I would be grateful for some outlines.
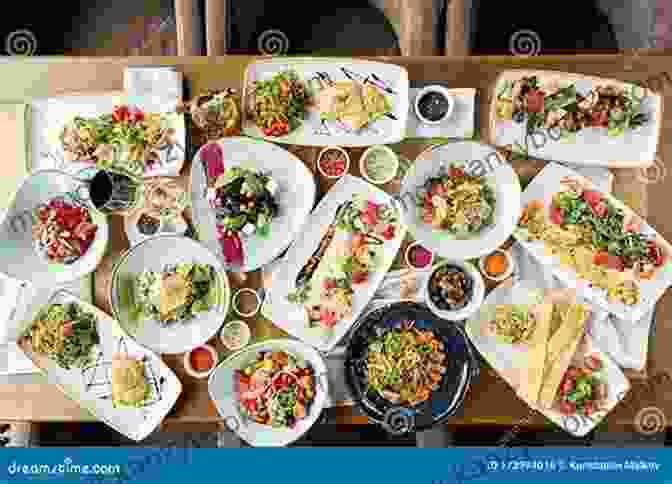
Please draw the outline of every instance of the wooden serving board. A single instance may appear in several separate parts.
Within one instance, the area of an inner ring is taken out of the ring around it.
[[[656,160],[660,135],[662,116],[662,96],[644,88],[645,99],[642,104],[645,111],[652,117],[645,125],[635,131],[628,131],[617,137],[609,137],[605,128],[585,128],[578,133],[573,141],[556,141],[540,130],[534,141],[528,142],[529,156],[551,161],[573,163],[578,165],[599,166],[614,168],[643,168],[651,166]],[[497,120],[497,94],[503,82],[516,80],[524,77],[536,75],[545,81],[570,81],[576,83],[578,92],[586,93],[589,87],[604,85],[622,87],[629,84],[621,81],[579,74],[556,71],[515,69],[502,72],[496,79],[489,108],[489,143],[498,146],[508,146],[517,142],[525,146],[525,123]]]

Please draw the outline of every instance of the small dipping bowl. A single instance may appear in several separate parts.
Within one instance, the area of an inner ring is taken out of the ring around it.
[[[316,163],[319,173],[326,178],[331,179],[339,179],[349,171],[350,163],[350,158],[346,150],[340,147],[336,146],[327,146],[321,151],[317,157]],[[323,156],[332,151],[340,153],[341,157],[340,158],[344,160],[345,164],[339,174],[327,173],[322,165],[322,160]]]
[[[493,281],[500,282],[504,281],[512,275],[514,271],[515,267],[514,268],[515,263],[510,253],[507,251],[501,249],[497,249],[489,254],[481,257],[479,260],[479,268],[482,274],[487,278]],[[507,268],[505,272],[499,275],[495,275],[490,273],[486,270],[486,262],[489,257],[498,254],[504,256],[507,263]]]
[[[424,288],[425,301],[430,310],[435,314],[441,318],[450,321],[459,321],[467,319],[477,311],[483,302],[485,294],[485,284],[482,276],[476,267],[469,262],[458,260],[448,260],[432,268],[431,274],[427,277]],[[439,308],[433,299],[431,286],[437,272],[446,267],[456,269],[464,273],[467,278],[471,281],[471,297],[467,300],[465,305],[459,309],[447,309]]]
[[[262,304],[262,299],[258,292],[250,288],[241,288],[234,293],[232,299],[232,308],[236,315],[243,317],[252,317],[257,314]],[[240,308],[241,298],[247,295],[255,300],[254,309],[247,311],[246,312],[244,307]]]
[[[220,339],[226,348],[231,351],[237,351],[248,345],[251,339],[251,331],[249,326],[244,322],[240,320],[236,320],[228,323],[223,326],[220,332]]]
[[[425,124],[434,125],[439,124],[449,118],[452,114],[455,102],[453,97],[445,87],[437,85],[430,85],[422,89],[415,98],[414,105],[416,116]]]
[[[219,355],[213,347],[207,344],[199,346],[184,354],[184,366],[187,373],[192,377],[201,379],[208,377],[217,366],[219,362]],[[203,360],[208,357],[211,364],[207,370],[201,368],[196,364],[196,360]]]
[[[368,181],[373,184],[379,184],[381,185],[389,182],[394,179],[397,173],[399,165],[399,158],[393,150],[384,145],[375,145],[368,148],[362,155],[359,162],[360,173]],[[387,176],[380,178],[371,177],[367,162],[374,156],[379,157],[380,162],[389,163],[389,167],[385,167],[388,171]]]
[[[432,251],[421,245],[416,242],[414,242],[408,246],[405,252],[405,260],[407,265],[417,270],[426,270],[431,268],[434,261],[434,255]],[[421,266],[414,263],[414,253],[418,250],[422,250],[427,252],[429,256],[429,260],[426,264]]]
[[[159,233],[163,230],[164,225],[163,221],[159,218],[152,216],[145,212],[141,214],[136,223],[136,226],[139,233],[147,237],[155,235]]]

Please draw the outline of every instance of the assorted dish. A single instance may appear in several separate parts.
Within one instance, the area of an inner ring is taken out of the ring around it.
[[[431,272],[425,283],[424,292],[425,299],[430,310],[440,317],[452,321],[456,321],[468,318],[472,313],[478,309],[483,300],[485,292],[485,285],[482,277],[476,268],[471,263],[455,260],[449,260],[433,267]]]
[[[323,149],[318,156],[317,163],[317,167],[320,173],[327,178],[334,179],[339,178],[348,172],[350,164],[350,158],[346,150],[335,146],[328,146]]]

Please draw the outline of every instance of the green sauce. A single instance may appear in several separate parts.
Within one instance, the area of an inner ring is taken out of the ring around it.
[[[367,156],[364,164],[367,176],[373,180],[380,181],[390,178],[393,174],[394,166],[394,162],[390,157],[390,155],[382,150],[372,150]]]

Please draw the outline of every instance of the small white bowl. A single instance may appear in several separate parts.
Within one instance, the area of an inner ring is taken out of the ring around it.
[[[414,242],[408,246],[405,252],[405,258],[406,264],[416,270],[423,270],[423,271],[431,269],[435,258],[434,253],[429,249],[423,245],[416,242]],[[431,258],[429,264],[425,267],[417,267],[412,263],[411,256],[411,251],[416,247],[421,247],[430,252]]]
[[[189,351],[184,354],[184,366],[187,373],[192,377],[200,379],[208,377],[214,370],[218,366],[219,362],[219,356],[215,349],[211,346],[207,344],[203,344],[196,347]],[[212,367],[208,370],[204,372],[198,372],[192,367],[190,357],[193,352],[199,349],[204,349],[208,350],[213,358],[213,363]]]
[[[436,125],[441,123],[450,117],[454,109],[455,102],[454,98],[445,87],[437,85],[430,85],[422,89],[415,98],[414,105],[415,114],[422,123],[430,125]],[[431,92],[435,92],[444,96],[448,102],[448,109],[442,118],[434,121],[426,119],[420,112],[419,103],[420,99],[426,94]]]
[[[327,146],[321,150],[317,157],[316,162],[317,168],[320,174],[326,178],[331,179],[338,179],[340,178],[349,172],[350,164],[350,158],[346,150],[338,146],[333,145]],[[320,161],[322,157],[326,152],[333,150],[338,151],[343,154],[346,164],[345,168],[342,174],[337,176],[331,175],[327,175],[323,170]]]
[[[487,278],[493,281],[500,282],[504,281],[512,275],[514,271],[515,267],[514,268],[515,263],[511,254],[507,251],[500,249],[496,249],[490,254],[483,256],[479,259],[479,267],[483,275]],[[485,261],[487,257],[497,253],[504,255],[507,260],[507,271],[499,276],[494,276],[488,273],[485,268]]]
[[[424,287],[424,295],[426,304],[433,313],[443,319],[451,321],[459,321],[467,319],[479,310],[485,296],[485,283],[481,274],[478,269],[468,262],[459,260],[449,260],[433,267],[430,275],[426,279]],[[465,307],[458,310],[443,310],[438,308],[431,299],[429,289],[430,283],[436,271],[447,265],[454,266],[463,270],[473,281],[472,297]]]
[[[375,185],[381,185],[389,182],[395,178],[399,167],[399,159],[396,153],[388,147],[384,145],[375,145],[368,148],[361,156],[359,162],[360,173],[366,180]],[[371,153],[376,151],[383,151],[389,158],[393,165],[393,169],[387,178],[380,180],[375,180],[369,177],[366,168],[366,159]]]
[[[232,307],[235,314],[241,317],[251,317],[255,316],[258,312],[263,302],[258,292],[250,288],[245,287],[238,289],[233,295],[232,300]],[[255,310],[245,313],[239,310],[238,305],[240,296],[247,293],[252,295],[256,301]]]
[[[155,220],[157,220],[159,224],[157,229],[154,233],[150,234],[146,234],[141,231],[139,227],[139,222],[143,215],[144,215],[148,212],[142,212],[135,222],[135,226],[136,230],[141,238],[145,238],[154,236],[159,234],[163,232],[165,227],[165,223],[160,217],[158,218],[148,214],[147,215]]]
[[[251,331],[249,325],[240,320],[234,320],[224,325],[220,332],[220,339],[226,348],[231,351],[237,351],[248,345],[251,339]],[[232,345],[227,342],[226,337],[226,332],[237,326],[240,336],[240,343],[237,345]]]

